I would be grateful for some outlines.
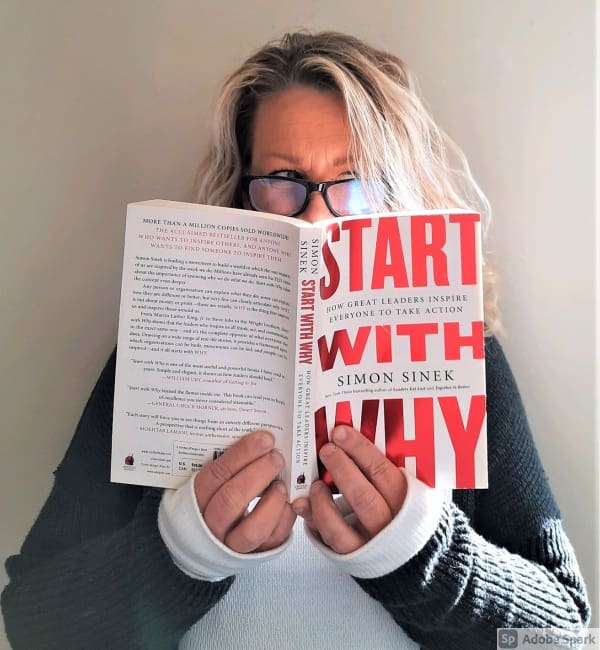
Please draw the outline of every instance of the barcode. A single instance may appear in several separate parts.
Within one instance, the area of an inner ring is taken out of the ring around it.
[[[221,449],[217,449],[213,451],[212,461],[213,460],[215,460],[221,456],[224,452],[225,451]]]

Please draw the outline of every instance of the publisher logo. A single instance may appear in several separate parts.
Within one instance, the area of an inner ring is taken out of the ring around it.
[[[129,466],[133,466],[134,464],[134,456],[130,454],[124,460],[125,465]]]
[[[512,649],[517,648],[518,644],[518,634],[516,630],[512,629],[497,629],[497,644],[498,648],[503,650],[508,649]]]

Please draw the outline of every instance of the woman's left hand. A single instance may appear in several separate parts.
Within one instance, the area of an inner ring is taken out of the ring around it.
[[[340,492],[356,515],[356,524],[350,525],[345,519],[333,500],[330,490],[323,481],[315,481],[311,486],[308,498],[304,497],[295,500],[292,506],[295,512],[304,518],[308,526],[318,534],[323,542],[338,554],[346,554],[357,550],[388,525],[402,507],[407,489],[406,480],[403,473],[357,430],[345,426],[335,428],[332,434],[333,443],[328,443],[321,448],[319,456]]]

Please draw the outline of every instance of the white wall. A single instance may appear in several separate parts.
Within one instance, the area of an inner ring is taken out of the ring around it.
[[[302,27],[346,30],[403,56],[418,74],[421,87],[437,119],[463,147],[495,210],[493,241],[503,279],[503,313],[508,336],[505,346],[520,385],[540,450],[597,608],[598,506],[594,445],[594,238],[595,2],[591,0],[394,0],[305,1],[301,3],[135,0],[131,1],[27,3],[5,0],[0,7],[0,58],[3,83],[0,107],[0,293],[2,300],[0,343],[2,349],[0,463],[1,522],[0,559],[15,553],[51,487],[52,472],[65,450],[90,389],[115,340],[125,203],[152,197],[188,200],[196,162],[203,145],[206,119],[219,81],[251,50],[285,30]]]

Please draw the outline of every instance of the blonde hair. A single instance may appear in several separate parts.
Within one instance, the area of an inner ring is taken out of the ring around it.
[[[458,146],[435,124],[418,95],[411,74],[404,62],[396,56],[372,47],[352,36],[328,31],[318,33],[298,32],[284,35],[280,40],[269,43],[260,49],[226,80],[216,104],[208,150],[198,170],[196,199],[198,203],[235,207],[242,207],[240,178],[250,167],[253,119],[259,102],[265,96],[293,86],[305,86],[339,93],[345,102],[350,130],[351,146],[350,156],[360,177],[371,181],[373,208],[379,211],[460,208],[474,209],[481,213],[484,236],[491,222],[491,209],[488,201],[471,174],[466,158]],[[483,275],[486,330],[488,334],[500,328],[497,305],[496,275],[485,258]]]

